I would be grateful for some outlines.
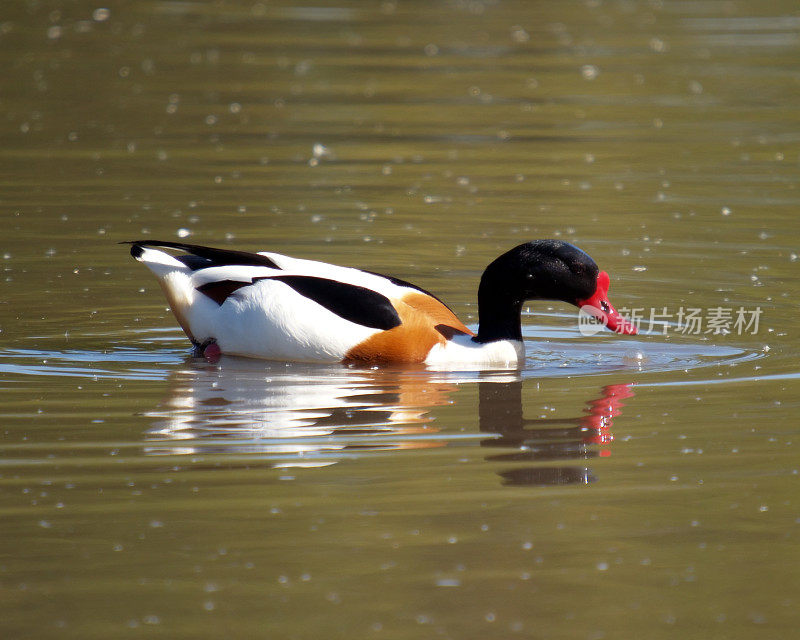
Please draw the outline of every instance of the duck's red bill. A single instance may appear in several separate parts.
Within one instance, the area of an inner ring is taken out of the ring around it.
[[[607,272],[603,271],[598,274],[595,293],[589,298],[577,301],[578,307],[598,320],[609,329],[620,334],[633,335],[638,333],[637,327],[622,316],[611,304],[608,300],[608,291],[610,284],[610,278]]]

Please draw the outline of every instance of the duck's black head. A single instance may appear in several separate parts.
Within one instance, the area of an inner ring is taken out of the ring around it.
[[[520,245],[500,256],[488,266],[482,277],[479,292],[480,325],[477,339],[482,343],[503,339],[521,339],[520,313],[523,301],[542,299],[563,301],[580,307],[595,317],[612,330],[630,334],[636,333],[635,327],[623,319],[606,299],[610,281],[608,274],[600,270],[592,258],[579,248],[561,240],[537,240]]]

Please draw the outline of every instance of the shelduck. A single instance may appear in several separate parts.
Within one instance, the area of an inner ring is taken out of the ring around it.
[[[610,279],[583,250],[560,240],[538,240],[522,244],[496,258],[483,272],[478,292],[479,327],[475,335],[438,297],[406,281],[368,271],[265,252],[254,253],[166,241],[144,240],[131,242],[131,255],[154,272],[177,320],[197,351],[211,358],[224,354],[296,362],[423,363],[430,365],[518,365],[525,361],[520,317],[523,301],[543,299],[563,301],[580,307],[616,333],[636,334],[636,327],[624,319],[607,300]],[[182,251],[176,256],[160,249]]]

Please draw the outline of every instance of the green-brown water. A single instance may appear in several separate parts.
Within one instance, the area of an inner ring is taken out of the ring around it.
[[[0,13],[0,191],[2,291],[0,298],[0,548],[0,634],[4,638],[667,638],[791,637],[800,623],[800,501],[798,261],[800,141],[800,14],[793,2],[386,2],[295,5],[284,2],[42,2],[6,2]],[[476,322],[475,290],[484,264],[516,243],[539,237],[563,237],[586,249],[612,276],[612,302],[667,321],[636,337],[581,337],[571,308],[535,303],[524,319],[529,359],[523,372],[447,372],[289,365],[224,358],[216,366],[193,359],[151,276],[116,243],[141,237],[173,239],[289,254],[369,268],[416,282],[445,299],[468,324]],[[679,310],[700,309],[705,322],[699,334],[678,330]],[[762,311],[757,332],[735,328],[737,309]],[[720,308],[732,314],[727,333],[707,332],[709,315]]]

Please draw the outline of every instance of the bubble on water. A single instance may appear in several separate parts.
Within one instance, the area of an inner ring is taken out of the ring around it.
[[[648,359],[643,352],[637,350],[633,350],[625,353],[623,360],[626,364],[640,364],[646,361]]]
[[[528,42],[530,39],[530,35],[523,27],[518,25],[511,26],[511,36],[513,41],[520,43]]]
[[[108,8],[96,8],[92,14],[93,20],[97,22],[101,22],[105,21],[109,19],[111,13]]]
[[[461,586],[461,581],[457,579],[451,578],[443,578],[437,580],[435,584],[438,587],[457,587]]]
[[[596,65],[586,64],[581,67],[581,74],[584,79],[589,80],[594,80],[599,74],[599,69]]]
[[[329,157],[331,156],[331,152],[329,148],[320,143],[314,143],[312,147],[312,154],[314,158]]]
[[[186,228],[181,228],[177,230],[176,235],[181,238],[185,238],[191,236],[192,234],[191,230],[190,230]]]

